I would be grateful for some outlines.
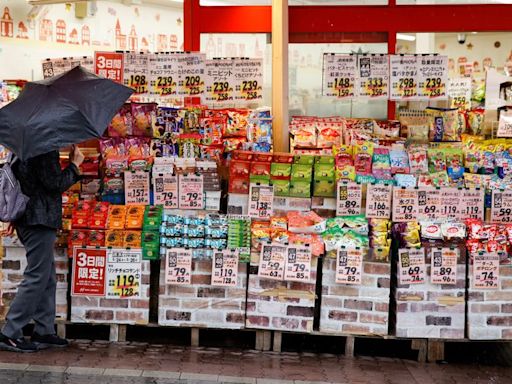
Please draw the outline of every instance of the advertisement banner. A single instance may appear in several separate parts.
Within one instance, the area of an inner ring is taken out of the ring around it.
[[[73,253],[72,284],[72,296],[105,296],[106,288],[106,274],[107,254],[106,249],[80,248],[75,248]]]

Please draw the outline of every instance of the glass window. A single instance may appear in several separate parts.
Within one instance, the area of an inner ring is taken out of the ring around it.
[[[387,53],[387,43],[375,43],[361,44],[357,43],[301,44],[289,44],[289,110],[290,116],[298,115],[321,116],[366,117],[370,118],[387,119],[387,101],[344,101],[322,96],[322,70],[324,53]]]
[[[201,52],[205,52],[208,59],[216,58],[235,57],[262,58],[264,63],[264,71],[263,100],[259,105],[249,106],[251,108],[263,106],[271,106],[272,100],[271,96],[272,92],[271,86],[272,82],[272,51],[269,34],[261,33],[247,34],[243,33],[235,34],[207,34],[201,34],[200,44]],[[238,107],[234,105],[230,107]]]

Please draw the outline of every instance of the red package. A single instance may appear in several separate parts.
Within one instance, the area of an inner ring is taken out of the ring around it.
[[[253,159],[254,153],[251,151],[235,150],[237,151],[233,151],[232,155],[232,159],[237,160],[244,160],[249,161]]]
[[[68,240],[68,255],[69,257],[73,257],[73,251],[74,247],[83,247],[87,246],[87,243],[89,235],[89,231],[85,230],[80,230],[74,229],[70,231],[70,234]]]
[[[261,162],[272,162],[273,156],[271,153],[261,152],[254,152],[253,159],[254,161]]]
[[[250,169],[251,165],[251,162],[247,161],[236,160],[232,160],[230,163],[229,170],[229,175],[232,176],[248,176],[249,174]]]
[[[250,171],[250,175],[270,175],[271,164],[266,162],[252,162],[251,164]]]
[[[89,246],[100,247],[104,247],[105,245],[105,231],[99,230],[90,230],[88,234],[87,245]]]
[[[483,243],[477,240],[467,240],[466,242],[466,246],[468,251],[470,255],[480,251],[485,251],[486,248]]]
[[[88,227],[89,222],[89,218],[91,214],[95,201],[89,201],[81,200],[76,203],[73,209],[72,216],[72,229],[83,229]]]
[[[99,157],[100,157],[99,153],[87,153],[85,150],[83,163],[79,167],[82,175],[85,176],[89,176],[98,177],[99,173]]]
[[[244,143],[248,140],[244,137],[227,137],[229,138],[225,138],[223,143],[224,145],[224,151],[227,152],[231,152],[240,149],[243,143]]]
[[[240,137],[247,138],[247,131],[249,112],[248,110],[240,109],[234,110],[227,110],[227,124],[225,124],[225,129],[222,136],[227,136]]]
[[[229,181],[228,190],[229,193],[243,194],[247,194],[249,193],[250,181],[248,177],[233,176],[235,177],[230,177]]]
[[[89,222],[88,227],[91,229],[103,229],[103,230],[107,228],[107,222],[109,207],[109,202],[99,202],[94,205],[89,218]]]
[[[272,161],[276,163],[289,163],[289,164],[293,163],[294,159],[294,155],[289,153],[275,153],[274,152]]]

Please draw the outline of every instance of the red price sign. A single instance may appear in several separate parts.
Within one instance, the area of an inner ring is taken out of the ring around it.
[[[436,284],[455,285],[457,282],[457,261],[459,254],[459,248],[433,248],[431,251],[431,283]]]
[[[72,296],[105,296],[106,286],[106,264],[107,256],[106,249],[75,248],[74,252],[72,280]]]
[[[424,248],[403,248],[399,250],[399,280],[401,285],[417,284],[421,284],[425,283],[426,269],[425,256],[425,252]]]
[[[287,247],[283,246],[279,244],[266,244],[262,246],[260,257],[258,273],[258,277],[276,280],[283,280],[286,260],[287,256]]]
[[[153,174],[153,183],[154,199],[155,205],[162,205],[166,208],[171,209],[178,209],[178,180],[176,175],[170,174]]]
[[[336,283],[356,285],[360,285],[362,281],[363,250],[359,248],[347,248],[343,247],[338,250],[336,265]]]
[[[311,278],[311,248],[308,246],[290,245],[287,250],[287,257],[286,264],[284,280],[288,281],[309,282]]]
[[[166,268],[165,272],[166,276],[166,284],[175,285],[185,285],[191,283],[192,265],[192,249],[177,248],[167,249],[166,256]]]
[[[212,274],[211,285],[216,286],[221,286],[236,287],[238,282],[238,273],[239,257],[237,251],[227,249],[220,251],[214,251],[212,263]]]
[[[123,82],[124,71],[123,58],[123,53],[111,52],[95,52],[94,63],[94,68],[97,75],[114,81],[122,84]]]
[[[362,191],[362,185],[357,183],[344,181],[339,181],[337,188],[337,208],[336,215],[338,216],[357,215],[361,213]]]
[[[204,196],[203,175],[199,174],[184,174],[179,176],[179,209],[194,209],[199,210],[204,208]]]
[[[500,269],[499,271],[500,263],[500,255],[497,253],[480,252],[473,255],[473,288],[478,289],[499,289]]]
[[[131,172],[127,171],[124,173],[125,189],[125,204],[128,205],[149,205],[150,201],[149,193],[150,191],[149,173],[143,171]]]

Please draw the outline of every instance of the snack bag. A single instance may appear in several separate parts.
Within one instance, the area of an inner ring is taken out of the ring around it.
[[[354,155],[355,155],[354,164],[357,174],[370,175],[372,170],[372,158],[374,151],[374,144],[371,142],[364,142],[355,146],[355,150]]]
[[[151,137],[153,132],[153,121],[155,118],[156,113],[157,105],[156,103],[131,103],[132,125],[132,134],[135,136],[140,136]]]
[[[380,179],[390,180],[392,178],[391,171],[391,166],[389,152],[388,148],[375,148],[374,150],[372,166],[372,173],[375,178]]]
[[[183,127],[182,124],[182,120],[179,116],[179,110],[174,108],[162,107],[159,106],[156,110],[156,112],[153,116],[152,126],[153,128],[153,138],[170,138],[178,134]]]
[[[430,173],[437,172],[446,171],[446,167],[445,152],[441,149],[433,148],[429,148],[427,151],[428,158],[429,164],[428,169]]]
[[[408,154],[410,170],[411,174],[417,174],[428,173],[428,169],[427,152],[425,148],[420,146],[410,146],[408,150]]]
[[[108,137],[125,137],[132,134],[132,123],[131,106],[129,103],[125,103],[114,117],[108,127]]]
[[[335,145],[341,144],[341,135],[340,131],[331,125],[327,123],[319,123],[317,128],[318,130],[317,142],[317,146],[321,148],[331,148]]]
[[[428,107],[426,111],[430,118],[429,125],[430,123],[429,140],[434,142],[449,141],[461,141],[461,134],[463,133],[459,124],[458,112],[457,108],[452,109],[434,108]]]
[[[311,124],[301,124],[296,130],[293,137],[293,146],[301,148],[304,147],[317,147],[317,138],[315,126]]]
[[[485,110],[479,108],[471,110],[467,113],[467,124],[469,132],[474,135],[481,135],[483,132],[484,120]]]
[[[410,172],[409,163],[409,159],[406,151],[402,149],[393,149],[389,151],[391,168],[391,172],[394,174],[400,173],[407,174]]]

